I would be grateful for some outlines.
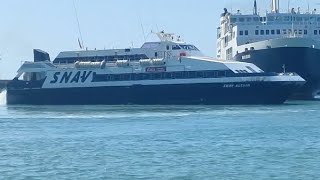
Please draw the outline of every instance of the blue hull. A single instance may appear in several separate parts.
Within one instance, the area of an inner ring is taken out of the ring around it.
[[[124,105],[128,104],[147,105],[195,105],[199,104],[216,105],[239,105],[262,104],[280,104],[284,103],[293,90],[297,88],[297,84],[290,82],[260,82],[258,83],[246,83],[244,88],[242,84],[230,84],[234,87],[225,87],[227,84],[220,84],[216,83],[212,84],[195,84],[173,85],[134,86],[126,87],[106,87],[84,88],[70,88],[48,89],[20,89],[8,88],[7,93],[7,104],[23,104],[46,105]]]
[[[297,47],[285,47],[283,48],[273,48],[269,49],[248,51],[243,53],[240,53],[235,56],[235,60],[243,62],[247,62],[255,64],[266,72],[276,72],[280,73],[284,71],[284,67],[287,72],[295,72],[308,82],[300,89],[294,93],[294,97],[298,98],[305,99],[313,98],[313,93],[320,88],[320,49]],[[242,59],[243,56],[251,58],[246,59]]]

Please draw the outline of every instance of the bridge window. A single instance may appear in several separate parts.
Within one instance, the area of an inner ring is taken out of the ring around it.
[[[179,45],[173,45],[172,48],[172,50],[180,50],[181,49]]]
[[[269,18],[268,16],[268,21],[274,21],[275,19],[275,17],[274,16],[270,16]]]
[[[252,20],[251,16],[250,18],[249,16],[247,19],[247,22],[251,22]]]
[[[318,33],[318,31],[316,30],[314,30],[314,35],[317,35]]]
[[[281,33],[280,29],[277,29],[277,34],[280,35]]]
[[[304,30],[304,35],[307,35],[308,33],[308,31],[306,30]]]
[[[249,33],[247,29],[245,32],[246,37],[248,34],[249,36]]]
[[[199,51],[199,49],[193,45],[180,45],[180,47],[186,50],[190,50]],[[226,42],[228,42],[228,40],[226,37]]]
[[[271,34],[274,35],[275,34],[275,30],[271,30]]]
[[[278,16],[274,19],[277,21],[282,21],[282,17],[280,16]]]
[[[290,17],[289,16],[285,16],[284,19],[284,21],[289,21],[290,19]]]
[[[243,31],[241,31],[239,33],[241,37],[243,35]]]
[[[245,19],[243,18],[239,18],[240,23],[241,22],[245,22]]]
[[[259,21],[259,17],[255,17],[254,16],[253,21],[258,22]]]
[[[255,35],[259,35],[259,30],[255,30]]]
[[[237,22],[237,18],[232,18],[231,17],[230,22],[233,23]]]
[[[270,34],[270,30],[266,30],[266,35],[269,35]]]
[[[260,35],[264,35],[265,31],[264,30],[260,30]]]

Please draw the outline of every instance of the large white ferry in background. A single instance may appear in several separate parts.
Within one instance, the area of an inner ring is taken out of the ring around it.
[[[298,8],[293,8],[288,12],[280,12],[279,7],[279,0],[272,0],[272,10],[263,14],[259,14],[257,10],[257,2],[255,0],[253,14],[242,14],[240,10],[236,13],[229,13],[227,9],[221,16],[220,25],[218,29],[217,46],[217,54],[218,58],[253,63],[266,72],[282,72],[289,71],[297,73],[307,81],[306,85],[295,94],[295,97],[302,98],[312,98],[317,93],[320,88],[320,15],[315,8],[304,13]]]
[[[181,40],[181,38],[171,34],[161,32],[157,34],[161,41],[156,42],[146,42],[141,48],[102,50],[92,50],[61,52],[55,60],[51,62],[48,54],[39,50],[34,50],[35,57],[34,62],[25,62],[20,68],[16,77],[7,84],[7,104],[28,104],[47,105],[74,104],[78,105],[89,104],[189,104],[282,104],[294,90],[305,83],[304,79],[293,73],[282,74],[266,73],[253,64],[238,62],[226,62],[203,56],[198,48]]]

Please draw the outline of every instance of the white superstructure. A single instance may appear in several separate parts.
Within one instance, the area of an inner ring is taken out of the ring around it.
[[[225,11],[221,16],[220,21],[220,25],[217,32],[217,57],[223,59],[231,60],[238,54],[246,51],[272,48],[277,47],[305,47],[320,48],[320,15],[316,9],[304,12],[299,9],[301,8],[293,8],[288,12],[280,12],[279,4],[279,0],[271,0],[272,7],[270,12],[262,13],[257,13],[257,2],[255,0],[254,5],[254,10],[252,14],[243,14],[240,10],[236,13],[229,13],[226,8]],[[245,59],[249,57],[241,57]],[[278,41],[273,42],[275,39]]]

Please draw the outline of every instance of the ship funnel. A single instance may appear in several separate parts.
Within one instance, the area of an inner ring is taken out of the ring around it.
[[[272,5],[271,3],[272,8],[272,12],[275,13],[279,13],[279,8],[280,4],[279,1],[281,0],[272,0]]]
[[[34,49],[34,62],[50,61],[50,57],[48,53],[44,51],[38,49]]]

